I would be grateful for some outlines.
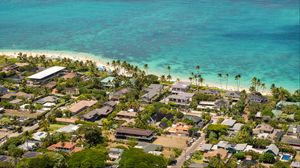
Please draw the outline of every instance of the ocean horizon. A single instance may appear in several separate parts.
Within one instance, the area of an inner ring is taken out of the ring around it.
[[[149,71],[160,75],[168,73],[167,66],[171,66],[171,76],[188,80],[196,65],[200,66],[206,83],[219,84],[218,73],[229,74],[229,86],[235,86],[234,76],[241,73],[241,87],[248,87],[253,76],[257,77],[269,87],[273,82],[278,86],[282,86],[292,91],[300,88],[300,47],[299,0],[283,0],[279,2],[274,0],[255,0],[251,1],[243,0],[221,0],[217,1],[205,0],[167,0],[161,1],[157,0],[151,1],[123,0],[59,0],[48,1],[30,0],[26,1],[16,0],[5,0],[0,2],[0,52],[7,50],[20,51],[24,50],[33,51],[46,51],[69,52],[75,55],[84,53],[105,61],[110,60],[120,60],[135,64],[142,68],[144,63],[149,65]]]

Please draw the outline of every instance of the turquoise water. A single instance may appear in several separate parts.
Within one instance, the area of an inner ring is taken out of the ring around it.
[[[254,76],[258,77],[269,86],[273,83],[294,90],[299,88],[300,59],[299,50],[299,0],[154,0],[63,0],[0,0],[0,49],[59,50],[89,53],[101,57],[126,60],[139,65],[147,63],[152,71],[162,74],[167,74],[166,66],[171,65],[173,76],[188,78],[195,65],[200,65],[206,83],[218,83],[217,73],[227,73],[233,76],[239,72],[242,76],[242,86],[249,86],[249,80]],[[234,85],[234,80],[230,78],[229,82]]]

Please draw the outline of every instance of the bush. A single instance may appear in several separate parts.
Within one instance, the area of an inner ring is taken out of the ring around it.
[[[263,154],[259,157],[259,161],[265,163],[274,163],[276,161],[273,155],[274,154],[269,153],[265,153]]]

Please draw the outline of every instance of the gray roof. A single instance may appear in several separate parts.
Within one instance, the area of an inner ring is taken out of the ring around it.
[[[178,82],[174,84],[173,83],[172,88],[178,88],[185,89],[189,87],[189,83],[185,82]]]
[[[113,111],[112,107],[108,106],[103,106],[102,108],[98,108],[91,111],[83,115],[84,118],[88,119],[92,118],[96,115],[101,116],[105,116],[112,112]]]
[[[179,99],[189,99],[193,97],[194,95],[194,93],[193,93],[179,92],[181,93],[169,95],[168,98]]]
[[[300,162],[297,161],[293,161],[290,166],[293,168],[300,168]]]
[[[232,127],[236,122],[236,120],[230,119],[224,119],[222,123],[220,124],[226,125],[230,127]]]
[[[244,124],[238,123],[234,124],[234,126],[232,128],[232,130],[237,131],[241,130],[241,129]]]
[[[247,146],[247,144],[236,144],[234,148],[236,149],[234,150],[241,151],[245,150],[245,149]]]
[[[219,141],[218,144],[216,144],[218,147],[225,148],[227,147],[228,143],[227,141]]]
[[[200,149],[202,151],[210,151],[213,145],[211,144],[203,144]]]
[[[35,101],[36,103],[43,104],[49,102],[54,103],[59,99],[57,97],[53,96],[48,96],[44,97]]]
[[[149,91],[152,90],[158,90],[156,91],[163,89],[163,85],[159,84],[152,84],[145,90]]]
[[[270,151],[274,153],[272,154],[278,155],[279,151],[278,147],[274,144],[270,144],[272,145],[269,145],[267,149],[266,148],[265,152],[270,152]]]

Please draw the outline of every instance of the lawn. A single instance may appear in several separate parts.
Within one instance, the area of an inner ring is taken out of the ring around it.
[[[174,148],[185,149],[187,147],[187,143],[186,142],[190,139],[187,137],[171,136],[158,136],[156,140],[152,143],[154,144],[161,145],[164,147]]]
[[[49,131],[52,132],[56,131],[56,130],[65,126],[67,125],[59,124],[50,124]]]

